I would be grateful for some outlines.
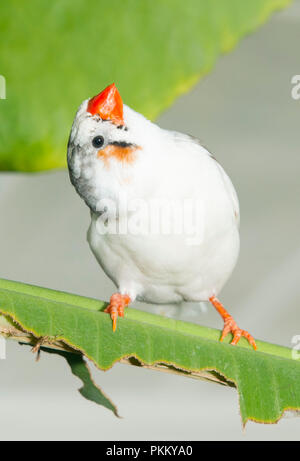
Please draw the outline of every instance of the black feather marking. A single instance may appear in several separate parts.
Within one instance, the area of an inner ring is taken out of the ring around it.
[[[133,143],[129,143],[124,141],[113,141],[115,142],[110,142],[109,144],[125,148],[127,147],[131,147],[135,145]]]

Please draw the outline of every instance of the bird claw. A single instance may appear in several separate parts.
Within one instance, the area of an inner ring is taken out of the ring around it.
[[[247,331],[239,328],[232,316],[228,316],[224,321],[224,326],[220,340],[221,342],[227,335],[227,334],[231,332],[233,336],[233,338],[231,342],[232,345],[236,345],[239,341],[242,336],[246,338],[251,346],[256,350],[257,348],[255,341],[251,334]]]
[[[224,326],[222,334],[220,340],[221,342],[227,335],[227,334],[231,332],[233,336],[233,340],[231,342],[232,345],[236,345],[242,336],[246,338],[252,347],[256,350],[257,348],[254,338],[246,331],[239,328],[233,318],[226,310],[220,301],[214,296],[213,296],[208,299],[216,309],[223,319],[224,321]]]
[[[124,317],[124,313],[125,307],[127,307],[130,302],[131,301],[129,296],[127,295],[123,295],[119,293],[117,293],[112,295],[110,299],[110,303],[104,310],[105,313],[109,313],[112,320],[113,325],[112,328],[113,328],[113,332],[115,332],[117,324],[117,318],[120,317]]]

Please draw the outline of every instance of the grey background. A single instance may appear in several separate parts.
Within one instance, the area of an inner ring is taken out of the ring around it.
[[[241,326],[249,330],[257,338],[290,346],[292,336],[300,333],[300,303],[299,184],[299,124],[300,102],[291,98],[291,77],[300,73],[298,45],[300,41],[300,2],[296,1],[291,8],[274,15],[267,25],[245,39],[232,53],[221,58],[212,73],[204,79],[188,94],[180,98],[159,120],[159,125],[198,136],[226,169],[237,189],[241,207],[241,254],[236,270],[220,297]],[[7,360],[0,360],[0,439],[63,439],[144,440],[271,439],[300,439],[300,418],[283,419],[278,425],[258,425],[250,422],[242,433],[236,391],[218,385],[117,364],[108,373],[93,370],[96,380],[117,404],[123,419],[117,419],[108,411],[82,398],[76,390],[80,383],[72,375],[61,357],[43,354],[37,365],[29,349],[7,341]],[[66,171],[38,175],[0,174],[0,276],[107,300],[114,288],[98,266],[89,250],[85,237],[89,221],[89,212],[70,185]],[[187,305],[182,308],[163,308],[165,314],[220,328],[222,321],[209,305],[204,313],[198,306]],[[151,310],[151,306],[140,306]]]

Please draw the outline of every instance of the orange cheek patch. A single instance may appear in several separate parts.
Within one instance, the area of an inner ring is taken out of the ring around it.
[[[134,162],[135,158],[135,151],[141,148],[138,146],[134,146],[124,147],[113,145],[108,145],[103,149],[98,151],[97,156],[99,159],[103,160],[106,166],[109,166],[109,160],[114,158],[123,163],[130,164]]]

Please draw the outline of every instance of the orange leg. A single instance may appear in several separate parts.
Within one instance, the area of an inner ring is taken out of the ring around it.
[[[242,336],[246,338],[256,351],[257,347],[254,338],[246,331],[239,328],[232,316],[229,314],[219,300],[213,295],[209,300],[219,313],[222,317],[224,321],[224,326],[220,341],[222,341],[227,334],[231,332],[233,336],[232,345],[236,345]]]
[[[116,293],[111,296],[109,306],[108,304],[107,308],[103,311],[110,314],[113,324],[113,332],[115,332],[117,323],[117,320],[118,316],[123,317],[124,317],[124,311],[125,307],[127,307],[131,301],[130,297],[127,295],[123,295],[119,293]]]

